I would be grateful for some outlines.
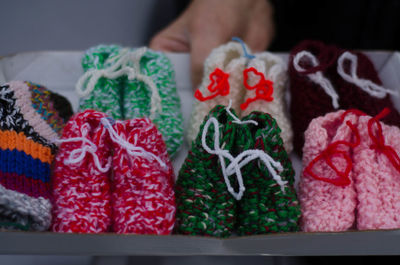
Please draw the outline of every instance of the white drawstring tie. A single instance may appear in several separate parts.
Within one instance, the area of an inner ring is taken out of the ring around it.
[[[376,84],[370,80],[359,78],[357,75],[358,60],[357,56],[349,52],[345,52],[339,57],[338,62],[337,71],[340,76],[345,80],[350,83],[357,85],[361,89],[366,92],[370,95],[374,97],[380,98],[384,98],[388,93],[395,96],[399,96],[399,92],[388,89]],[[345,60],[350,60],[350,72],[346,73],[344,70],[344,64]]]
[[[93,142],[86,138],[87,134],[87,130],[83,126],[81,130],[82,137],[76,137],[65,139],[60,139],[55,142],[59,143],[78,142],[82,142],[81,147],[76,149],[71,152],[68,158],[64,159],[64,165],[68,165],[80,163],[85,157],[88,152],[92,155],[95,165],[100,172],[105,173],[110,169],[111,165],[111,158],[109,158],[107,164],[103,167],[100,162],[99,158],[96,153],[97,147]]]
[[[111,139],[125,149],[130,156],[139,156],[144,158],[148,160],[156,160],[162,168],[166,171],[168,170],[168,167],[164,161],[159,157],[152,153],[147,151],[143,148],[130,143],[121,137],[114,129],[110,121],[110,118],[101,118],[101,121],[104,126],[108,131]]]
[[[321,71],[316,71],[318,72],[306,74],[314,83],[315,83],[321,86],[324,90],[326,94],[330,96],[332,100],[332,104],[335,109],[339,109],[339,105],[338,101],[339,97],[331,82],[326,78],[323,75]],[[308,58],[311,63],[312,67],[315,67],[319,65],[319,61],[317,59],[314,55],[307,51],[302,51],[298,53],[294,57],[293,61],[293,65],[296,70],[300,73],[303,73],[307,70],[300,66],[300,61],[304,58]]]
[[[220,148],[219,135],[220,135],[219,128],[219,123],[217,119],[213,117],[211,117],[204,126],[202,134],[202,146],[207,153],[218,155],[221,166],[222,173],[224,177],[224,180],[228,190],[236,200],[240,200],[244,193],[245,189],[241,172],[241,168],[246,165],[252,160],[259,159],[266,165],[273,178],[281,188],[282,192],[285,193],[284,188],[288,181],[283,181],[276,171],[276,168],[279,172],[284,171],[280,163],[275,161],[267,154],[261,150],[255,149],[247,150],[234,157],[226,150]],[[212,123],[214,127],[214,151],[206,144],[206,137],[208,133],[209,127]],[[235,192],[229,180],[229,176],[236,174],[239,187],[239,191]],[[230,162],[228,166],[224,163],[227,158]],[[228,112],[232,117],[232,113]]]
[[[146,46],[132,51],[126,49],[122,49],[119,56],[113,57],[107,60],[104,64],[113,64],[109,67],[104,69],[92,69],[85,72],[83,76],[80,77],[76,85],[76,92],[82,97],[88,96],[93,90],[99,79],[103,77],[110,79],[114,79],[126,75],[129,80],[135,80],[141,81],[149,87],[152,94],[151,98],[150,117],[153,120],[156,116],[157,111],[161,112],[161,99],[157,87],[154,82],[149,76],[145,75],[140,72],[140,61],[141,59],[147,51]]]

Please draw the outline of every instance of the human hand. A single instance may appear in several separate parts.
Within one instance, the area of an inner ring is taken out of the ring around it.
[[[211,51],[214,48],[229,41],[234,36],[240,37],[254,51],[261,51],[266,49],[272,40],[274,34],[273,11],[272,4],[267,0],[193,0],[186,10],[174,21],[163,30],[154,36],[150,43],[150,48],[157,50],[173,52],[190,52],[191,58],[191,64],[192,82],[194,88],[198,86],[202,78],[203,66],[204,61]]]

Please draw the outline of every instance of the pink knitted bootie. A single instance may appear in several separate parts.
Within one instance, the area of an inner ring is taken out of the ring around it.
[[[400,128],[393,126],[388,126],[378,120],[385,117],[388,113],[388,109],[385,109],[375,117],[365,116],[360,116],[358,124],[358,129],[362,140],[359,146],[354,149],[353,159],[354,165],[353,169],[354,185],[357,192],[357,228],[360,230],[373,229],[391,229],[400,228],[400,159],[398,155],[400,152]]]
[[[299,197],[302,213],[302,230],[306,232],[326,231],[343,231],[353,227],[355,220],[356,196],[353,181],[351,152],[353,147],[359,144],[360,139],[355,126],[357,125],[358,116],[350,112],[338,111],[313,119],[305,133],[305,143],[303,149],[303,166],[304,170],[301,176],[299,188]]]

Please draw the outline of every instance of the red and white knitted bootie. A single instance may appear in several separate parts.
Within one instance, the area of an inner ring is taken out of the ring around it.
[[[174,182],[174,174],[172,165],[169,159],[166,147],[161,135],[154,124],[148,118],[135,119],[123,121],[114,121],[106,118],[101,120],[108,130],[112,143],[112,149],[114,150],[113,163],[112,203],[113,213],[113,231],[117,233],[158,234],[170,234],[175,222],[175,213],[176,209],[174,192],[173,188]]]
[[[72,117],[67,124],[64,129],[59,150],[54,163],[53,182],[53,220],[52,231],[57,232],[93,233],[107,232],[111,225],[110,184],[111,155],[110,140],[109,134],[100,120],[106,117],[106,114],[91,110],[87,110]]]

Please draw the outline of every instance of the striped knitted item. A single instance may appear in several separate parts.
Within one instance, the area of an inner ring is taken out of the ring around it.
[[[400,220],[399,216],[400,208],[400,168],[398,156],[400,155],[400,131],[398,127],[385,125],[384,123],[377,121],[382,129],[382,138],[379,137],[378,124],[373,123],[369,127],[369,123],[373,121],[371,116],[360,116],[357,128],[358,128],[362,140],[360,145],[354,148],[353,157],[354,165],[353,170],[354,184],[357,194],[357,228],[360,230],[383,229],[400,229]],[[398,157],[394,162],[389,158],[394,158],[393,153]],[[389,148],[395,152],[391,153]],[[370,131],[372,136],[377,138],[370,137]]]
[[[247,69],[255,69],[244,74],[248,74],[247,84],[253,88],[251,89],[247,88],[243,100],[242,107],[246,102],[250,103],[242,109],[241,117],[243,117],[254,111],[258,111],[270,114],[277,122],[281,130],[281,136],[285,148],[288,154],[292,151],[293,147],[292,141],[293,133],[286,109],[285,93],[286,91],[286,82],[288,78],[286,65],[280,57],[268,52],[256,53],[255,58],[249,61]],[[265,91],[265,85],[262,84],[261,80],[267,80],[272,81],[272,89],[271,100],[265,100],[261,99],[270,91]]]
[[[58,139],[58,134],[61,130],[71,110],[69,102],[64,98],[49,91],[44,87],[27,82],[14,81],[0,87],[0,198],[0,227],[11,229],[34,230],[44,231],[50,227],[51,218],[50,187],[50,167],[57,147],[53,142]],[[59,105],[52,100],[63,101],[62,109],[58,109]],[[63,113],[61,118],[58,112]]]
[[[228,191],[220,168],[220,164],[218,156],[209,153],[202,147],[201,136],[201,132],[193,143],[188,155],[180,171],[175,190],[176,190],[177,209],[175,231],[180,234],[195,235],[203,235],[221,237],[227,237],[231,235],[234,228],[236,208],[236,201]],[[232,118],[227,113],[224,106],[216,106],[209,114],[206,118],[200,129],[202,131],[205,123],[210,117],[214,117],[219,121],[220,143],[225,149],[230,150],[235,144],[235,127],[232,123]],[[212,146],[214,139],[213,137],[215,128],[211,127],[210,128],[206,138],[207,145]]]
[[[103,113],[92,110],[87,110],[73,116],[66,125],[63,131],[60,148],[55,159],[52,179],[53,183],[53,218],[52,231],[57,232],[90,233],[94,233],[107,232],[111,226],[111,205],[110,201],[111,197],[110,191],[111,157],[112,153],[110,139],[108,132],[101,122],[101,119],[108,117]]]
[[[244,56],[244,52],[240,43],[234,42],[230,42],[214,49],[207,58],[204,63],[203,78],[197,93],[205,98],[209,97],[211,98],[203,101],[195,100],[192,110],[191,118],[187,134],[187,139],[190,146],[196,138],[198,134],[200,126],[207,115],[216,105],[228,105],[229,101],[232,100],[232,108],[238,113],[240,113],[240,104],[242,103],[244,91],[243,86],[243,70],[245,69],[247,60]],[[229,88],[226,95],[221,89],[226,89],[225,84],[221,84],[226,76]]]
[[[331,183],[314,178],[303,172],[301,176],[299,187],[299,197],[302,213],[302,230],[306,232],[312,232],[321,231],[330,232],[344,231],[352,228],[355,220],[355,211],[357,200],[353,181],[347,186],[336,186]],[[353,142],[353,138],[352,131],[346,123],[347,120],[356,126],[358,119],[354,114],[348,114],[342,122],[341,118],[344,111],[337,111],[317,118],[312,121],[305,133],[305,144],[303,150],[303,168],[306,167],[331,144],[338,141]],[[313,173],[324,178],[333,180],[339,177],[332,168],[328,166],[327,162],[321,157],[314,165],[311,169]],[[326,157],[332,159],[334,164],[340,172],[344,172],[348,164],[344,159],[344,155],[340,155],[340,157],[337,152]],[[352,150],[347,145],[340,145],[338,150],[350,157]],[[349,172],[349,178],[353,180],[353,172]]]
[[[246,189],[242,198],[238,201],[237,218],[237,231],[239,235],[250,235],[283,232],[291,232],[299,230],[300,207],[294,187],[294,171],[290,160],[287,153],[283,147],[283,142],[280,136],[281,132],[276,120],[269,115],[259,112],[253,112],[241,120],[243,121],[256,121],[258,125],[250,124],[252,123],[237,125],[237,130],[234,149],[236,154],[251,149],[261,150],[269,155],[275,161],[281,163],[283,170],[279,174],[283,181],[288,181],[283,191],[274,179],[267,167],[257,159],[252,161],[242,168],[242,174],[244,178],[244,185]]]
[[[170,234],[175,222],[175,200],[173,187],[175,178],[172,165],[168,156],[165,144],[162,139],[161,133],[157,129],[155,125],[147,118],[122,121],[116,121],[112,128],[114,129],[116,138],[111,145],[114,152],[113,161],[113,179],[112,184],[113,190],[112,197],[113,219],[113,231],[117,233],[156,234]],[[161,161],[157,161],[152,155],[156,156]]]
[[[123,119],[122,100],[121,96],[122,94],[122,78],[116,78],[116,79],[101,77],[96,84],[94,88],[87,96],[81,97],[79,105],[79,110],[82,111],[87,109],[91,109],[103,112],[115,119]],[[119,54],[120,47],[116,45],[98,45],[87,50],[82,59],[82,67],[85,72],[106,69],[111,66],[111,60]],[[86,82],[85,87],[88,86]]]
[[[154,100],[156,97],[149,86],[150,84],[138,78],[133,80],[124,79],[123,102],[124,115],[125,119],[129,119],[145,117],[150,117],[157,126],[162,135],[167,147],[168,153],[172,156],[178,151],[183,141],[183,116],[182,118],[180,99],[176,90],[175,73],[173,67],[169,59],[164,53],[158,52],[148,49],[146,49],[143,55],[139,58],[137,62],[130,62],[137,67],[136,71],[146,76],[150,77],[150,81],[155,85],[159,98],[160,102]],[[139,52],[139,48],[131,51],[134,52]],[[151,114],[154,107],[155,113]]]

